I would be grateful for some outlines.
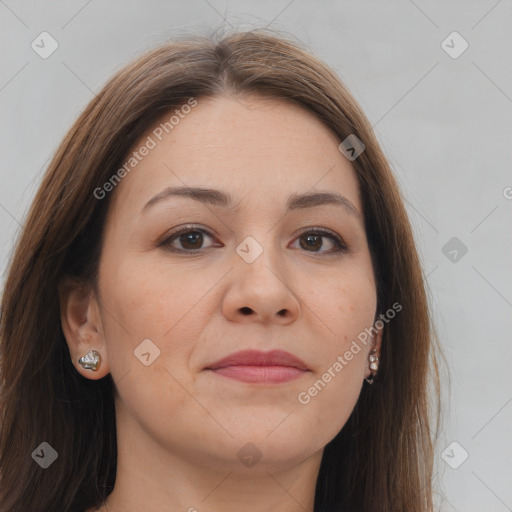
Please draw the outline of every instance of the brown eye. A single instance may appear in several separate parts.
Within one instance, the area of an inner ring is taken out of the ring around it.
[[[201,248],[203,241],[203,233],[196,231],[194,232],[187,232],[189,233],[179,235],[178,239],[183,248],[188,249],[197,249]]]
[[[204,230],[185,228],[173,234],[160,243],[159,245],[172,252],[196,252],[211,246],[205,246],[203,245],[207,239],[212,239],[212,236]]]
[[[322,231],[313,231],[302,234],[298,239],[300,248],[308,252],[323,254],[343,252],[348,252],[348,247],[340,237],[329,231]]]
[[[322,239],[325,237],[318,235],[307,235],[300,238],[300,243],[301,247],[307,250],[311,249],[312,250],[316,251],[322,248],[323,243]]]

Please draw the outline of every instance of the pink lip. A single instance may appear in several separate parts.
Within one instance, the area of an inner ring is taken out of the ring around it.
[[[287,352],[279,350],[275,350],[268,352],[263,352],[255,350],[244,350],[232,354],[208,366],[205,370],[210,370],[222,376],[248,383],[278,383],[287,382],[298,378],[310,370],[302,360]]]

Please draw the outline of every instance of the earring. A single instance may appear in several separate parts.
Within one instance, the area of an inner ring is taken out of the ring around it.
[[[371,370],[378,370],[379,364],[379,360],[378,356],[375,355],[377,351],[373,349],[370,353],[369,358],[370,365],[369,366]],[[365,379],[368,384],[372,384],[376,375],[373,373],[371,373],[369,377]]]
[[[99,353],[95,350],[90,350],[87,354],[81,357],[78,362],[84,369],[89,369],[95,371],[97,370],[100,363],[101,358]]]

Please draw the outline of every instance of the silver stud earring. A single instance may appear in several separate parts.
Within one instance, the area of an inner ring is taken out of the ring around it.
[[[370,353],[369,358],[369,366],[371,370],[373,370],[377,371],[379,366],[379,360],[378,356],[375,355],[377,351],[373,349]],[[371,373],[369,377],[365,379],[368,384],[372,384],[376,375],[373,373]]]
[[[99,353],[95,350],[90,350],[87,354],[81,357],[78,362],[83,368],[95,371],[98,369],[100,362],[101,358]]]

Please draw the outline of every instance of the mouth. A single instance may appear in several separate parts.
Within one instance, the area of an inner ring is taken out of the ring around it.
[[[247,383],[255,383],[274,384],[288,382],[299,378],[305,374],[311,371],[304,362],[295,356],[287,352],[279,350],[274,350],[269,352],[265,352],[254,350],[244,350],[232,354],[207,366],[205,369],[210,371],[220,376],[236,380]]]

